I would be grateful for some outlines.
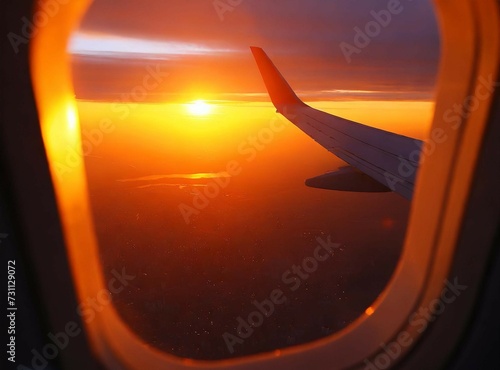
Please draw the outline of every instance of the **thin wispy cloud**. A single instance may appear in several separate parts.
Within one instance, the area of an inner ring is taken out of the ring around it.
[[[205,179],[224,178],[228,178],[232,176],[229,173],[224,171],[225,172],[207,173],[203,173],[181,174],[173,174],[155,175],[151,175],[142,177],[134,178],[122,179],[116,180],[119,182],[134,182],[149,181],[153,181],[165,179],[187,179],[196,180]]]
[[[68,50],[71,54],[76,55],[99,56],[103,57],[138,58],[147,58],[167,59],[181,56],[232,53],[233,51],[229,49],[213,48],[200,44],[166,40],[162,41],[95,33],[76,32],[71,38]]]

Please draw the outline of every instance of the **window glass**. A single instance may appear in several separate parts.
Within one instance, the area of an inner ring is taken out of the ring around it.
[[[103,272],[108,280],[120,272],[127,275],[122,288],[113,293],[113,302],[122,319],[144,340],[162,350],[181,357],[214,360],[270,351],[319,339],[343,329],[368,309],[388,282],[400,257],[411,202],[398,194],[334,191],[305,185],[306,180],[348,166],[275,111],[249,47],[262,46],[297,93],[308,105],[335,115],[417,139],[423,139],[432,120],[434,86],[439,58],[439,36],[431,2],[283,0],[123,1],[95,0],[69,44],[84,147],[68,149],[68,163],[60,167],[60,176],[71,176],[71,157],[84,156]]]

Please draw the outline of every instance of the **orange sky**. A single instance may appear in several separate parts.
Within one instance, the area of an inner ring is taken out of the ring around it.
[[[292,173],[297,161],[305,161],[321,171],[331,170],[343,163],[282,117],[276,114],[270,103],[209,103],[210,111],[200,116],[193,113],[189,104],[121,104],[129,110],[126,115],[118,113],[115,103],[93,102],[78,102],[84,142],[93,130],[98,130],[101,122],[106,121],[113,127],[112,132],[103,135],[103,144],[93,146],[90,156],[103,156],[107,162],[117,162],[141,169],[135,177],[158,175],[168,178],[175,174],[223,173],[228,162],[235,158],[245,159],[244,148],[255,147],[251,139],[257,136],[261,130],[269,128],[275,121],[281,131],[275,133],[269,143],[262,143],[265,150],[258,149],[260,162],[264,169],[268,167],[262,157],[281,162],[282,168],[290,167],[285,173]],[[336,115],[415,138],[424,138],[432,118],[434,106],[432,102],[374,102],[370,101],[348,102],[327,102],[312,102],[312,106]],[[258,177],[273,175],[269,173],[260,173]],[[311,176],[321,174],[312,172]]]

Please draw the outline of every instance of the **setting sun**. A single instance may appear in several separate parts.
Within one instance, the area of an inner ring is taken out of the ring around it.
[[[209,104],[202,100],[197,100],[187,104],[187,107],[188,111],[191,115],[200,116],[204,116],[210,113],[212,109],[211,108],[210,104]]]

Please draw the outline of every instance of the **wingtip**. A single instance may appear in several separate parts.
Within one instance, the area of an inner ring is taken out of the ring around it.
[[[262,48],[254,46],[249,46],[255,59],[271,99],[274,105],[279,112],[282,112],[284,106],[291,105],[289,106],[295,105],[300,106],[305,105],[297,96],[286,80],[284,78],[267,54]]]
[[[263,49],[260,47],[254,46],[250,46],[250,48],[253,54],[255,54],[257,52],[263,52]]]

